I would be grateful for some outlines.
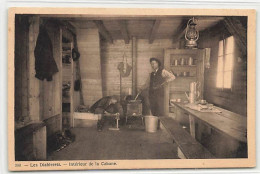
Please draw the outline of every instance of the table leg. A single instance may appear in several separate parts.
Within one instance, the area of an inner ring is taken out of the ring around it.
[[[116,128],[118,129],[119,128],[118,121],[119,119],[116,118]]]
[[[191,115],[189,115],[190,129],[190,133],[193,138],[195,138],[195,120],[193,116]]]
[[[187,159],[183,153],[182,152],[180,148],[178,146],[177,150],[177,154],[180,159]]]
[[[197,138],[199,142],[201,142],[202,136],[203,131],[204,127],[200,120],[198,120],[198,125],[197,134]]]

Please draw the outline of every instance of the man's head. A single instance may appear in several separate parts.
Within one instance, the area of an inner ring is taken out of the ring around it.
[[[118,100],[117,100],[116,96],[111,96],[111,104],[113,104],[117,103]]]
[[[161,65],[161,62],[156,58],[150,58],[150,63],[153,70],[157,70]]]

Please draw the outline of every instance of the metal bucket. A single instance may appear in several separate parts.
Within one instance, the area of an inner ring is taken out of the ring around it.
[[[148,132],[152,133],[157,131],[158,125],[158,117],[154,116],[144,116],[145,120],[145,131]]]

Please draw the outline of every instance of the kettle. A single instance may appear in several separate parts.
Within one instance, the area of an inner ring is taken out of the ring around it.
[[[185,94],[190,104],[191,103],[195,103],[196,99],[196,95],[195,92],[190,92],[189,96],[185,91]]]

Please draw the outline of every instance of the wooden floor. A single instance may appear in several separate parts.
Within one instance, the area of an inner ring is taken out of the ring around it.
[[[102,132],[98,132],[95,127],[89,128],[75,128],[71,130],[76,136],[76,140],[71,144],[65,148],[58,152],[54,152],[48,156],[48,160],[97,160],[136,159],[177,159],[177,146],[174,144],[172,142],[165,130],[160,130],[155,133],[149,133],[145,132],[143,127],[139,124],[129,124],[131,125],[124,126],[120,128],[120,131],[112,131],[107,128],[112,126],[106,124]]]

